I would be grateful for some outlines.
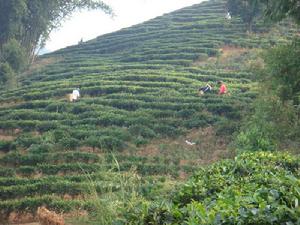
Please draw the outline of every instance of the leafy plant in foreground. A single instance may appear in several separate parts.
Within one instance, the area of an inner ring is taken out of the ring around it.
[[[165,200],[158,204],[154,203],[149,207],[146,202],[142,206],[147,208],[147,213],[140,216],[134,215],[130,212],[126,215],[128,219],[128,224],[299,224],[300,210],[299,206],[300,192],[300,162],[299,157],[295,157],[285,153],[258,152],[256,153],[246,153],[239,156],[232,160],[222,161],[200,170],[169,200]]]

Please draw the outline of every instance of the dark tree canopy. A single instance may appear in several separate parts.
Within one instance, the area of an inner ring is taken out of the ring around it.
[[[227,0],[227,7],[230,14],[234,16],[236,15],[240,16],[242,20],[250,26],[256,17],[263,15],[267,18],[273,21],[279,21],[285,18],[292,18],[298,23],[300,23],[300,0]]]
[[[263,6],[259,0],[228,0],[227,3],[227,8],[229,13],[233,16],[240,16],[243,22],[247,24],[248,28],[248,29],[251,33],[252,27],[252,25],[256,17],[257,18],[261,14],[263,7]]]
[[[271,19],[275,21],[279,21],[287,17],[293,18],[297,23],[300,23],[300,0],[259,0],[266,5],[265,15]]]
[[[59,27],[64,19],[71,15],[75,10],[84,9],[100,9],[107,13],[112,13],[111,8],[101,1],[99,0],[9,0],[11,1],[4,0],[0,0],[0,48],[11,39],[17,40],[26,50],[27,55],[31,56],[35,53],[36,48],[43,45],[49,36],[50,32],[54,29]]]
[[[35,53],[38,48],[43,47],[51,31],[56,28],[60,27],[61,23],[76,10],[85,9],[100,9],[106,13],[112,14],[111,8],[100,0],[0,0],[0,84],[6,83],[15,80],[15,74],[21,71],[34,57]]]
[[[300,39],[298,38],[291,43],[286,45],[279,46],[275,48],[269,50],[265,56],[266,68],[267,79],[272,82],[273,88],[271,89],[275,90],[283,101],[287,101],[292,100],[294,105],[300,105],[300,43]]]

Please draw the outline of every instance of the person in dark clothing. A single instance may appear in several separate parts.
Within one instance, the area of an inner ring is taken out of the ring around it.
[[[208,83],[203,87],[199,88],[199,94],[202,95],[205,93],[212,91],[212,86]]]

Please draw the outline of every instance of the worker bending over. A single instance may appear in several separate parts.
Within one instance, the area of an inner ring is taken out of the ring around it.
[[[217,94],[222,95],[227,93],[227,88],[225,84],[221,81],[218,81],[218,83],[220,86],[219,93]]]
[[[80,94],[79,89],[74,89],[72,93],[67,95],[68,98],[70,102],[73,102],[78,100],[80,96]]]
[[[212,91],[212,86],[208,83],[203,87],[199,88],[199,95],[203,95],[205,93]]]

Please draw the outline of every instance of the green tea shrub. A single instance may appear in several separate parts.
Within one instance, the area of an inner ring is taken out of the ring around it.
[[[17,173],[22,175],[23,176],[29,176],[33,175],[36,171],[36,169],[34,167],[30,166],[22,166],[18,168],[17,169]]]
[[[50,122],[46,121],[42,121],[44,122],[41,122],[36,125],[36,129],[41,132],[45,132],[51,130],[52,130],[58,127],[58,124],[56,122],[48,121]]]
[[[221,121],[216,122],[215,126],[216,128],[216,134],[219,135],[223,135],[228,136],[232,135],[239,130],[240,126],[240,125],[239,121],[231,121],[225,118],[223,118],[219,120]]]
[[[63,112],[69,112],[71,108],[71,106],[65,103],[59,102],[57,103],[56,101],[55,103],[51,103],[49,104],[45,107],[45,111],[50,112],[58,112],[56,111]]]
[[[0,144],[0,151],[4,152],[8,152],[12,150],[16,149],[16,144],[12,141],[2,141],[1,139]]]
[[[134,139],[134,144],[138,147],[144,145],[145,145],[150,141],[140,136],[137,137]]]
[[[39,126],[39,122],[38,121],[26,120],[22,120],[18,121],[12,121],[12,125],[16,127],[15,128],[21,127],[24,131],[32,131],[37,127],[35,126]]]
[[[240,132],[237,137],[235,141],[237,146],[240,151],[259,151],[263,150],[267,151],[274,150],[277,148],[277,144],[275,139],[269,138],[268,133],[264,133],[258,126],[252,126],[249,130]]]
[[[140,136],[144,138],[148,138],[150,139],[156,137],[156,136],[155,132],[151,129],[145,126],[141,125],[133,125],[129,127],[129,131],[132,135],[136,136]]]
[[[300,160],[298,156],[294,156],[284,153],[256,152],[258,153],[245,153],[237,157],[233,160],[225,160],[202,169],[193,175],[188,182],[182,186],[180,190],[175,193],[170,200],[165,200],[161,203],[146,204],[143,212],[139,211],[140,215],[132,215],[132,218],[140,218],[139,220],[133,221],[128,220],[134,224],[245,224],[299,224],[300,220],[299,200],[300,196],[299,188],[300,182]],[[130,218],[131,215],[129,211],[126,216]]]
[[[0,177],[14,177],[15,175],[15,170],[11,168],[6,168],[0,167]]]
[[[60,129],[56,129],[58,130],[54,130],[53,133],[53,137],[55,142],[57,142],[63,139],[63,138],[70,137],[70,135],[68,131]]]
[[[95,136],[90,136],[84,140],[84,144],[93,148],[94,151],[96,147],[100,148],[101,147],[101,143],[99,137]]]
[[[19,136],[18,137],[15,141],[16,145],[20,146],[21,147],[28,148],[32,145],[41,143],[42,140],[40,136],[34,136],[29,133],[24,133]]]
[[[161,135],[163,137],[173,137],[180,134],[181,133],[180,130],[168,125],[158,124],[154,126],[154,131]]]
[[[58,145],[62,146],[63,150],[64,149],[70,150],[75,149],[80,146],[80,144],[79,140],[75,139],[76,138],[68,137],[66,136],[59,140]]]
[[[210,113],[203,111],[205,112],[200,112],[195,114],[190,118],[183,123],[185,127],[190,129],[195,128],[204,127],[210,124],[212,124],[217,121],[217,117],[216,116],[212,116]]]
[[[118,139],[114,137],[110,136],[101,136],[103,137],[99,137],[99,140],[101,148],[102,149],[110,151],[118,151],[122,150],[125,146],[125,143]]]
[[[282,103],[278,97],[274,96],[263,96],[256,100],[254,113],[246,120],[241,129],[236,139],[235,144],[238,149],[242,151],[253,150],[251,151],[264,150],[274,150],[278,148],[279,144],[282,144],[289,140],[295,139],[291,136],[295,135],[294,130],[298,123],[297,115],[293,106],[287,103],[286,104]]]
[[[194,109],[183,109],[179,111],[176,113],[177,116],[183,118],[183,119],[187,119],[194,115],[197,111]]]
[[[54,144],[50,143],[41,143],[39,144],[35,144],[31,145],[28,149],[28,152],[34,154],[46,153],[51,152],[54,148],[55,150],[55,148]]]

